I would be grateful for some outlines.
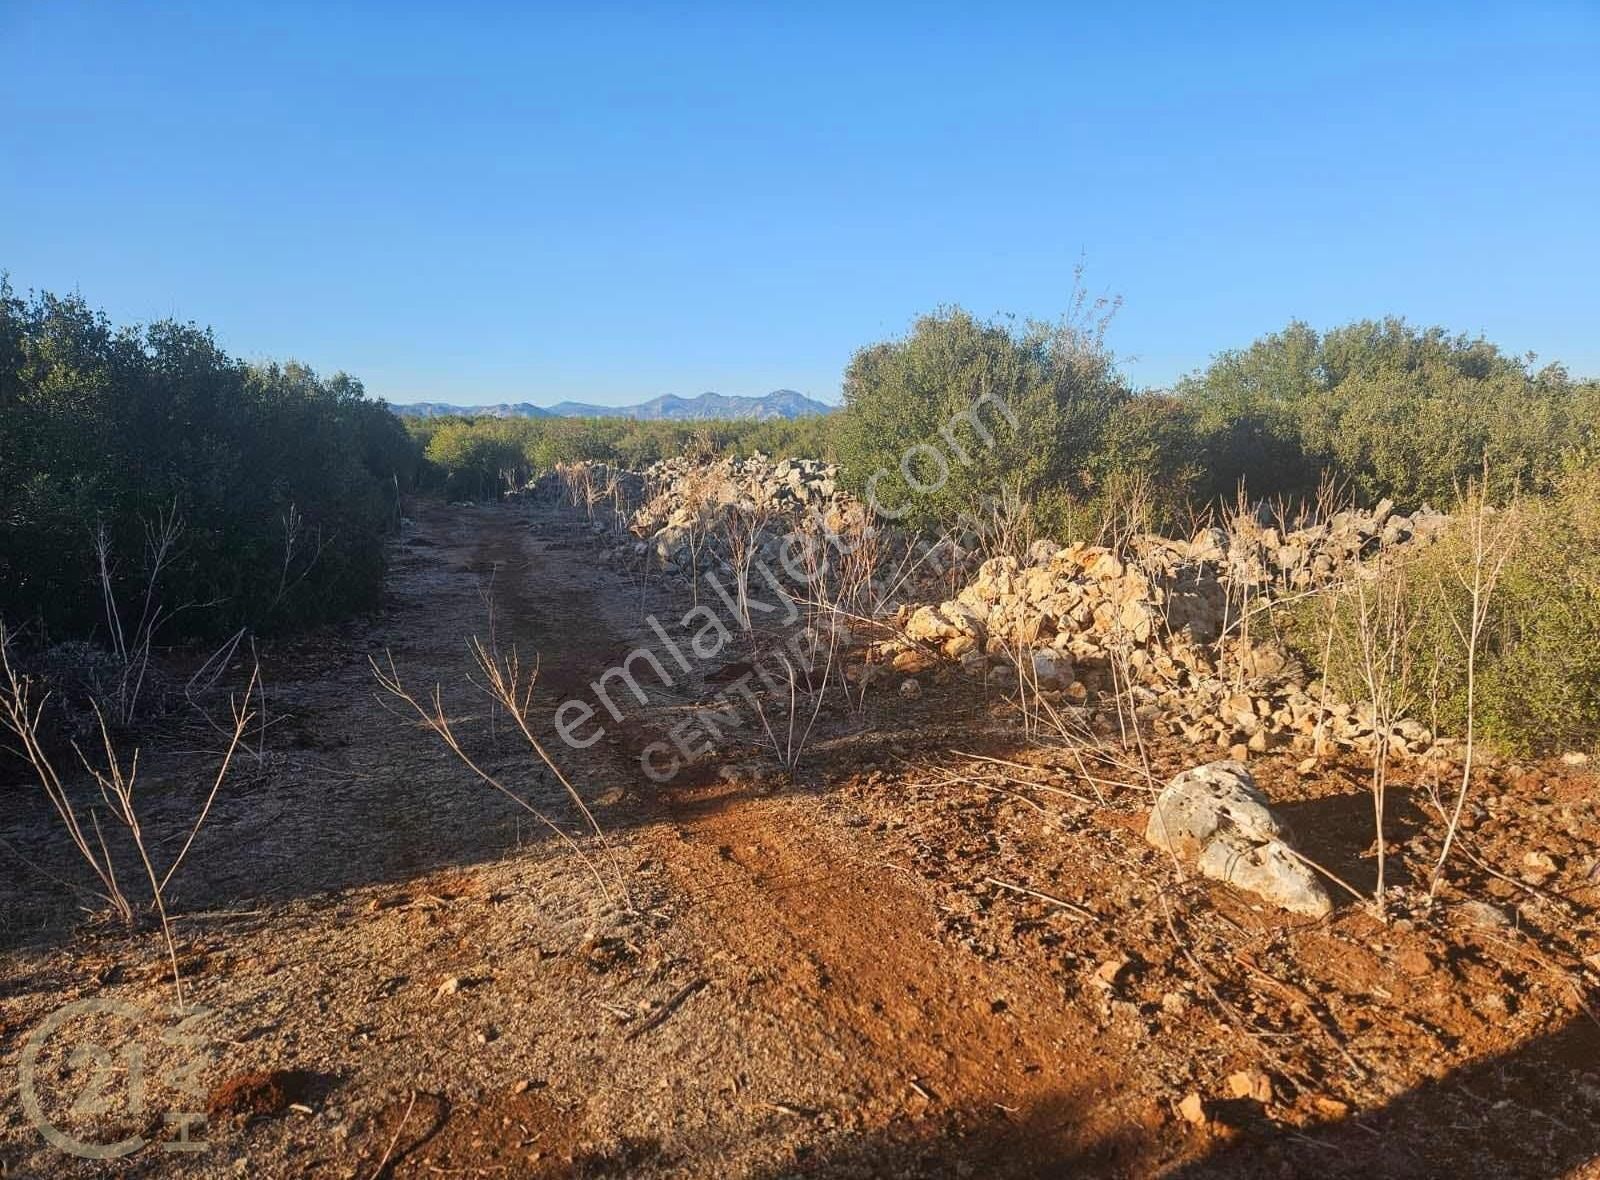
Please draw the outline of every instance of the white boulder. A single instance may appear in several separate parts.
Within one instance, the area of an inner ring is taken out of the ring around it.
[[[1287,829],[1274,813],[1244,764],[1234,761],[1219,761],[1185,771],[1174,778],[1158,797],[1145,831],[1149,843],[1193,864],[1201,874],[1256,895],[1291,912],[1314,917],[1326,916],[1332,909],[1332,900],[1312,870],[1289,846]]]

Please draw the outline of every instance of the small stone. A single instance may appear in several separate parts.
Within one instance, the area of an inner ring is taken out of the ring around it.
[[[1472,1003],[1474,1007],[1483,1012],[1488,1014],[1491,1019],[1498,1019],[1505,1016],[1510,1012],[1506,999],[1503,995],[1493,992],[1488,992],[1480,995]]]
[[[1471,925],[1486,929],[1507,927],[1512,924],[1509,916],[1500,908],[1481,901],[1471,900],[1459,904],[1458,909]]]
[[[1163,995],[1161,1002],[1163,1012],[1172,1017],[1180,1017],[1188,1012],[1191,1002],[1187,996],[1179,992],[1168,992]]]
[[[1131,1023],[1139,1018],[1140,1010],[1138,1005],[1129,1001],[1121,1000],[1114,1000],[1111,1004],[1111,1013],[1114,1019],[1125,1023]]]
[[[1333,903],[1322,884],[1288,846],[1286,830],[1242,762],[1219,761],[1185,771],[1172,780],[1158,797],[1144,832],[1148,842],[1183,859],[1193,858],[1201,874],[1257,895],[1292,912],[1320,918],[1331,912]]]
[[[1560,865],[1548,854],[1541,851],[1530,851],[1524,855],[1522,862],[1523,868],[1521,875],[1524,881],[1534,884],[1539,884],[1557,873]]]
[[[1053,650],[1044,650],[1033,653],[1031,659],[1034,680],[1041,688],[1063,687],[1071,683],[1073,678],[1070,658]]]
[[[1178,1112],[1185,1121],[1194,1126],[1203,1126],[1208,1120],[1203,1100],[1198,1093],[1190,1092],[1178,1105]]]
[[[1118,956],[1102,963],[1096,968],[1094,974],[1097,985],[1105,989],[1109,990],[1115,987],[1119,977],[1129,964],[1131,960],[1126,956]]]
[[[435,994],[436,998],[441,998],[457,994],[460,990],[463,981],[458,977],[452,976],[445,979],[438,987]]]
[[[908,648],[897,653],[893,658],[891,665],[895,671],[903,673],[919,673],[927,671],[935,665],[936,661],[933,656],[922,648]]]
[[[1266,1074],[1258,1070],[1242,1070],[1231,1074],[1227,1080],[1228,1093],[1235,1099],[1252,1099],[1265,1105],[1273,1100],[1273,1090],[1271,1080]]]
[[[977,651],[979,646],[978,641],[974,636],[964,634],[955,636],[944,643],[942,649],[948,658],[959,660],[968,655]]]
[[[1319,766],[1319,761],[1314,755],[1303,760],[1297,765],[1296,770],[1297,774],[1303,777],[1310,777],[1317,773]]]
[[[1561,762],[1568,767],[1578,768],[1587,766],[1590,761],[1590,757],[1586,752],[1571,751],[1561,754]]]
[[[1349,1113],[1350,1109],[1349,1104],[1338,1099],[1322,1095],[1313,1098],[1313,1105],[1319,1115],[1329,1119],[1345,1118]]]
[[[1406,947],[1396,957],[1396,962],[1402,971],[1409,975],[1418,976],[1426,975],[1434,969],[1434,961],[1425,951],[1415,947]]]

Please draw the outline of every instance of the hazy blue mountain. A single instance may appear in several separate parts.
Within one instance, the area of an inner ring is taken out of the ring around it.
[[[567,401],[545,408],[523,403],[465,407],[429,402],[391,406],[395,412],[405,416],[428,417],[452,414],[478,416],[515,417],[542,417],[547,416],[693,420],[705,419],[784,418],[789,419],[827,413],[835,408],[792,390],[778,390],[761,397],[730,395],[707,392],[692,398],[666,395],[632,406],[605,406]]]
[[[463,407],[444,403],[430,402],[407,404],[393,404],[389,407],[398,415],[414,417],[429,417],[455,415],[506,417],[543,417],[552,416],[551,411],[528,403],[505,403],[472,407]]]

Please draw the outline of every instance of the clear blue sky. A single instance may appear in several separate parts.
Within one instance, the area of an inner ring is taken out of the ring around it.
[[[667,392],[760,393],[783,385],[833,399],[848,355],[941,303],[1048,318],[1064,308],[1080,256],[1091,288],[1125,298],[1109,339],[1139,384],[1161,384],[1298,316],[1320,326],[1393,311],[1600,374],[1600,9],[1596,3],[1407,6],[1163,5],[674,5],[149,4],[0,1],[0,263],[17,289],[77,290],[121,321],[173,316],[212,324],[230,351],[350,370],[391,401],[632,400]]]

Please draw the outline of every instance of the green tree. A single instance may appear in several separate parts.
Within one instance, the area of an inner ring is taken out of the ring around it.
[[[1387,496],[1407,505],[1450,503],[1464,484],[1488,471],[1491,495],[1502,498],[1514,488],[1547,491],[1593,437],[1581,391],[1558,365],[1533,372],[1529,361],[1507,355],[1488,342],[1392,318],[1356,322],[1320,335],[1298,321],[1239,352],[1222,353],[1205,372],[1180,382],[1177,392],[1193,409],[1199,442],[1212,475],[1211,494],[1226,493],[1222,482],[1242,478],[1256,495],[1306,494],[1330,468],[1368,502]]]
[[[885,513],[919,526],[957,519],[986,496],[997,496],[1009,488],[1031,502],[1053,491],[1075,497],[1093,494],[1093,464],[1114,411],[1132,396],[1096,335],[1065,324],[1014,326],[978,319],[957,307],[921,317],[908,337],[861,348],[850,362],[844,381],[845,408],[837,429],[837,449],[847,484]]]
[[[115,555],[114,590],[130,595],[140,588],[147,522],[174,510],[188,525],[162,581],[166,604],[188,608],[175,622],[173,636],[247,623],[263,629],[332,617],[374,602],[382,586],[382,533],[395,516],[395,496],[414,480],[419,457],[403,427],[383,405],[365,400],[359,381],[342,374],[325,381],[301,365],[248,366],[226,355],[207,329],[169,321],[118,330],[79,297],[34,296],[24,301],[0,278],[0,485],[8,489],[0,509],[0,614],[15,620],[36,619],[59,632],[82,633],[96,627],[103,610],[96,578],[94,537],[103,530]]]

